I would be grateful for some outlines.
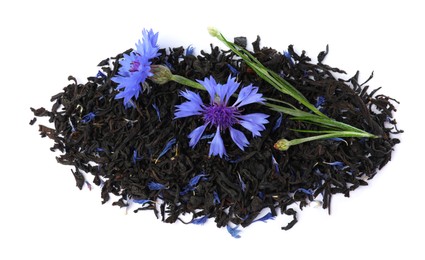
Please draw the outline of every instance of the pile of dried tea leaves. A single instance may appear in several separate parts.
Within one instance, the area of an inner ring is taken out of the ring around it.
[[[304,137],[309,133],[297,132],[292,129],[318,130],[314,125],[291,120],[289,116],[272,111],[260,104],[247,107],[245,112],[262,112],[271,116],[261,137],[254,138],[244,152],[240,150],[227,135],[223,136],[227,151],[226,158],[208,157],[208,151],[212,136],[206,133],[194,148],[189,147],[188,134],[199,125],[199,118],[190,117],[174,121],[175,106],[185,100],[177,94],[186,87],[173,82],[159,86],[148,80],[143,93],[137,100],[135,108],[125,108],[120,100],[113,99],[117,93],[116,84],[111,79],[118,71],[120,55],[103,61],[99,64],[101,68],[97,76],[89,77],[86,84],[78,83],[74,77],[69,76],[70,84],[51,98],[53,105],[50,111],[44,108],[32,109],[36,117],[48,116],[54,128],[40,125],[39,130],[42,137],[48,137],[54,141],[52,151],[58,150],[62,153],[56,158],[59,163],[75,167],[72,171],[79,189],[92,183],[101,187],[101,196],[104,203],[110,200],[110,193],[120,197],[112,204],[122,207],[138,205],[134,211],[151,210],[164,222],[172,223],[178,220],[187,223],[202,224],[209,218],[214,219],[218,227],[239,225],[245,227],[258,220],[264,221],[279,214],[293,215],[293,221],[281,229],[290,229],[297,221],[294,205],[301,208],[313,201],[329,211],[332,195],[339,193],[349,196],[350,192],[367,183],[390,159],[393,148],[400,141],[392,135],[400,133],[393,118],[396,100],[381,94],[377,95],[378,89],[371,91],[365,83],[358,83],[358,73],[347,81],[338,78],[344,71],[322,63],[329,50],[318,54],[318,63],[313,63],[304,51],[300,54],[291,46],[282,54],[271,48],[260,48],[260,41],[258,37],[253,44],[253,55],[267,67],[278,73],[294,86],[324,113],[330,117],[380,136],[374,139],[339,138],[303,143],[283,152],[273,149],[274,143],[281,138],[293,139]],[[265,96],[277,98],[298,106],[295,102],[266,83],[232,53],[211,45],[211,51],[195,56],[183,48],[160,49],[161,55],[152,62],[156,64],[166,64],[173,74],[181,75],[193,80],[202,79],[211,75],[219,82],[225,82],[229,75],[236,76],[243,86],[255,84]],[[234,41],[246,48],[246,38],[238,37]],[[203,99],[207,99],[207,92],[198,91]],[[182,220],[182,215],[192,216],[192,220]],[[35,117],[30,123],[35,124]]]

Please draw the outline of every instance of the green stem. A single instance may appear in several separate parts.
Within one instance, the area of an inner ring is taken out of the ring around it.
[[[179,75],[174,75],[174,73],[171,77],[171,80],[177,83],[191,87],[197,89],[202,90],[206,90],[200,83],[196,82]]]

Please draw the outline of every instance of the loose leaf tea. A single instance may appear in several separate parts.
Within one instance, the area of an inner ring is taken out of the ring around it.
[[[99,62],[100,71],[93,74],[86,83],[78,83],[74,77],[69,77],[70,84],[51,98],[53,105],[50,111],[43,108],[31,109],[36,117],[48,117],[54,127],[39,126],[41,137],[49,137],[55,143],[50,150],[62,152],[57,158],[58,163],[72,166],[77,187],[81,189],[86,185],[90,188],[91,183],[101,187],[102,204],[107,202],[112,194],[120,198],[112,204],[121,207],[137,206],[134,212],[150,210],[164,222],[171,223],[179,220],[187,224],[205,224],[211,217],[219,227],[225,227],[233,237],[240,237],[238,226],[245,227],[253,223],[270,221],[279,214],[291,215],[294,219],[281,229],[288,230],[296,224],[297,206],[301,209],[311,203],[321,206],[330,212],[332,195],[341,193],[348,197],[350,192],[363,185],[390,161],[393,148],[400,141],[392,136],[399,133],[393,115],[397,101],[370,88],[367,84],[373,75],[364,83],[359,82],[359,72],[346,81],[339,78],[345,71],[322,63],[330,49],[319,53],[316,64],[304,53],[296,53],[292,44],[282,54],[271,48],[260,48],[260,37],[253,44],[253,57],[288,82],[324,115],[372,134],[379,138],[331,138],[302,143],[284,151],[274,149],[276,142],[282,138],[291,140],[305,137],[323,130],[319,125],[301,120],[294,120],[293,116],[270,109],[262,104],[261,95],[303,109],[297,102],[273,87],[233,53],[214,47],[195,56],[191,46],[186,50],[182,47],[161,49],[151,46],[156,51],[148,54],[149,59],[143,60],[131,50]],[[155,70],[143,69],[143,78],[135,83],[136,89],[130,89],[128,82],[132,80],[125,68],[135,71],[145,63],[149,66],[164,65],[173,74],[206,84],[207,78],[217,81],[216,95],[205,91],[194,83],[191,90],[175,81],[155,81]],[[259,133],[243,126],[242,115],[255,114],[262,122]],[[251,95],[258,94],[254,102],[242,107],[232,106],[243,93],[245,86],[256,86],[249,89]],[[191,105],[202,107],[197,116],[175,116]],[[218,93],[227,84],[241,84],[236,92],[229,91],[226,95]],[[247,47],[247,38],[237,37],[234,42],[243,47]],[[223,150],[212,150],[218,139]],[[189,213],[193,220],[187,221],[180,217]],[[158,35],[145,31],[150,40]],[[223,113],[234,113],[223,121]],[[193,99],[198,101],[183,105]],[[199,127],[205,125],[201,133]],[[30,124],[37,122],[35,117]]]

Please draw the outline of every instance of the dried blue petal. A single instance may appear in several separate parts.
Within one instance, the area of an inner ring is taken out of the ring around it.
[[[258,197],[262,200],[264,200],[265,197],[264,192],[260,191],[258,193]]]
[[[294,62],[289,52],[285,51],[283,53],[285,58],[288,60],[291,66],[294,66]]]
[[[152,202],[151,200],[147,199],[134,199],[132,200],[134,203],[143,204],[147,203]]]
[[[160,183],[153,182],[149,182],[148,184],[148,188],[151,190],[159,190],[166,189],[166,186]]]
[[[174,70],[174,68],[170,62],[166,61],[164,62],[167,67],[171,70]]]
[[[90,191],[92,190],[92,185],[87,181],[85,181],[85,183]]]
[[[279,174],[280,170],[279,172],[279,165],[276,160],[274,156],[272,154],[272,166],[275,171],[275,172]]]
[[[96,76],[96,77],[100,77],[104,79],[108,78],[107,77],[103,72],[99,70]]]
[[[198,183],[202,178],[202,180],[206,180],[208,179],[204,176],[208,176],[205,174],[200,174],[198,175],[197,175],[190,180],[188,185],[186,185],[180,193],[181,197],[182,196],[186,194],[191,191],[193,191]]]
[[[239,227],[237,226],[233,228],[230,227],[230,225],[225,226],[227,227],[227,231],[231,234],[232,237],[236,238],[240,238],[241,236],[238,234],[242,231],[237,229]]]
[[[203,180],[207,180],[208,179],[204,176],[208,176],[205,174],[201,174],[194,176],[189,182],[189,186],[193,186],[192,187],[196,186],[201,179]]]
[[[200,139],[202,140],[203,139],[210,139],[214,137],[215,135],[215,133],[211,133],[213,134],[206,134],[202,135]]]
[[[172,147],[176,142],[176,138],[173,138],[169,141],[168,141],[164,148],[157,158],[156,160],[157,160],[167,153]]]
[[[319,96],[316,98],[316,102],[315,107],[317,108],[322,107],[322,106],[325,102],[325,98],[323,96]]]
[[[104,152],[105,150],[104,149],[99,147],[100,148],[96,148],[96,151],[99,152]]]
[[[242,191],[245,191],[246,189],[246,185],[242,179],[239,173],[238,175]]]
[[[193,45],[189,45],[186,49],[186,51],[185,56],[189,56],[193,55],[195,48],[191,46]]]
[[[213,203],[216,205],[221,203],[220,199],[217,192],[215,191],[213,191]]]
[[[280,115],[278,119],[277,119],[275,124],[273,128],[272,127],[272,132],[275,132],[281,125],[283,116],[281,112]]]
[[[297,192],[302,192],[308,195],[313,195],[314,192],[312,191],[314,190],[302,188],[298,188],[294,193],[295,194]]]
[[[88,123],[94,119],[95,118],[95,114],[92,112],[89,113],[84,116],[83,117],[81,120],[82,123]]]
[[[135,163],[143,158],[141,157],[139,157],[138,154],[137,150],[134,150],[132,160],[133,164],[137,164]]]
[[[273,220],[275,219],[275,215],[274,217],[270,211],[269,213],[268,213],[264,216],[260,218],[253,221],[253,223],[258,221],[267,222],[267,220],[271,220],[269,219]]]
[[[231,65],[229,64],[227,64],[227,66],[230,70],[232,75],[235,76],[240,73],[238,71],[238,70]]]
[[[336,168],[341,170],[349,167],[350,166],[346,166],[343,162],[339,161],[335,161],[333,162],[324,162],[324,163],[335,167]]]
[[[209,217],[207,216],[209,215],[204,215],[204,216],[199,218],[193,219],[190,223],[198,225],[202,225],[205,224]]]
[[[75,132],[76,130],[76,129],[73,124],[71,119],[69,116],[68,120],[71,128],[71,132]]]
[[[155,110],[159,121],[161,122],[160,113],[160,111],[157,105],[155,104],[157,103],[153,103],[152,106]]]

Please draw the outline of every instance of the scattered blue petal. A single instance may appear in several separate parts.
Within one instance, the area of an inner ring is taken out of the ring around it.
[[[285,58],[288,60],[291,66],[294,66],[294,62],[289,52],[285,51],[283,53]]]
[[[152,202],[151,200],[147,199],[134,199],[132,200],[134,203],[143,204]]]
[[[170,62],[166,61],[164,62],[167,67],[171,70],[174,70],[174,68]]]
[[[314,190],[302,188],[298,188],[294,193],[295,194],[297,192],[302,192],[308,195],[313,195],[314,192],[312,191]]]
[[[334,137],[336,138],[329,138],[328,140],[339,142],[343,142],[347,145],[348,145],[347,141],[342,138]]]
[[[278,119],[277,119],[275,124],[272,130],[272,132],[275,132],[281,125],[283,116],[281,112],[280,115]]]
[[[275,219],[275,215],[274,217],[270,211],[269,213],[268,213],[264,216],[260,218],[253,221],[253,223],[258,221],[267,222],[267,220],[271,220],[269,219],[273,220]]]
[[[193,186],[192,187],[196,186],[201,179],[203,180],[207,180],[208,179],[204,176],[208,176],[205,174],[200,174],[198,175],[197,175],[190,180],[189,182],[189,186]]]
[[[85,183],[90,191],[92,190],[92,185],[87,181],[85,181]]]
[[[215,133],[211,133],[213,134],[206,134],[202,135],[200,139],[202,140],[203,139],[210,139],[214,137],[215,135]]]
[[[193,45],[189,45],[186,49],[185,57],[186,56],[190,56],[194,54],[194,52],[195,48],[193,47],[191,46]]]
[[[81,121],[83,123],[88,123],[92,121],[95,117],[95,114],[92,112],[89,113],[84,116],[83,117]]]
[[[239,180],[241,187],[242,191],[245,191],[246,189],[246,185],[242,179],[239,173],[238,175]]]
[[[213,191],[213,201],[214,205],[217,205],[221,203],[220,199],[217,192],[215,191]]]
[[[164,185],[160,183],[153,182],[149,182],[148,184],[148,188],[151,190],[160,190],[168,188]]]
[[[276,173],[278,174],[280,173],[279,169],[279,165],[276,160],[274,156],[272,154],[272,166]]]
[[[316,98],[316,102],[315,107],[318,108],[322,107],[322,106],[325,102],[325,98],[323,96],[319,96]]]
[[[176,142],[176,138],[173,138],[169,141],[168,141],[164,148],[157,158],[156,160],[160,159],[160,158],[168,152]]]
[[[69,116],[68,120],[71,128],[71,132],[75,132],[76,130],[76,129],[73,124],[71,119]]]
[[[157,105],[155,104],[157,103],[152,103],[152,106],[155,110],[159,121],[161,122],[160,111]]]
[[[238,70],[231,65],[229,64],[227,64],[227,66],[231,72],[232,75],[235,76],[240,73],[238,71]]]
[[[230,225],[227,225],[227,230],[230,234],[230,235],[235,238],[239,238],[242,237],[238,234],[242,231],[237,229],[239,227],[237,226],[233,228],[230,227]]]
[[[264,192],[260,191],[258,193],[258,197],[262,200],[264,200],[265,197]]]
[[[207,216],[209,215],[205,215],[199,218],[193,219],[191,222],[192,224],[201,225],[205,224],[209,217]]]
[[[143,158],[141,157],[139,157],[138,154],[137,150],[134,150],[132,160],[133,164],[137,164],[135,163]]]
[[[346,166],[343,162],[339,161],[336,161],[332,162],[322,162],[328,165],[334,166],[335,168],[340,169],[341,169],[341,170],[349,167],[350,166]]]
[[[189,181],[188,185],[186,185],[180,193],[181,197],[182,196],[186,194],[191,191],[193,191],[198,184],[200,180],[206,180],[208,179],[204,176],[208,176],[205,174],[200,174],[195,176]]]
[[[99,70],[96,76],[96,77],[100,77],[104,79],[108,78],[107,77],[103,72]]]

